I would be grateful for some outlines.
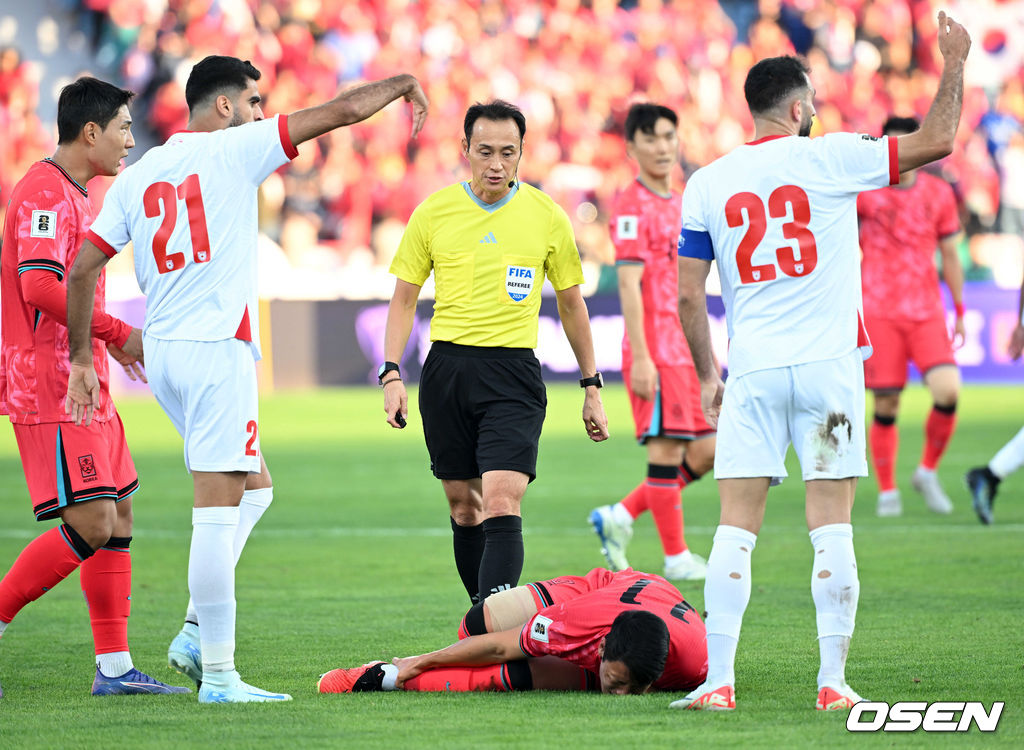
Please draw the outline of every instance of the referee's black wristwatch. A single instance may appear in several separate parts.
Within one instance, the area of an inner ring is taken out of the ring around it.
[[[583,378],[579,380],[580,387],[585,388],[591,386],[602,388],[604,384],[602,372],[597,372],[594,376]]]
[[[398,373],[400,380],[400,369],[398,364],[390,361],[386,361],[378,368],[378,382],[382,387],[384,384],[384,378],[387,373],[393,371]]]

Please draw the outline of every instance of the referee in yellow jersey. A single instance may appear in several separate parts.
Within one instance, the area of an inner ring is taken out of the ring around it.
[[[378,370],[389,425],[403,427],[409,401],[398,364],[411,332],[419,291],[433,269],[436,295],[430,333],[433,342],[420,377],[419,405],[433,474],[441,481],[450,506],[455,561],[461,580],[474,603],[493,593],[517,586],[523,564],[521,501],[529,482],[535,478],[538,446],[547,401],[540,365],[535,356],[542,285],[546,276],[555,288],[560,319],[581,371],[585,395],[582,416],[587,435],[594,443],[608,439],[607,420],[598,390],[604,384],[596,369],[588,312],[579,287],[583,281],[582,268],[570,222],[564,211],[546,194],[516,180],[526,126],[524,113],[504,100],[470,106],[465,115],[462,149],[471,166],[472,179],[435,191],[413,212],[390,269],[397,277],[385,330],[385,361]]]

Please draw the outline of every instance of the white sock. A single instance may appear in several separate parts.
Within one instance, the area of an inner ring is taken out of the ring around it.
[[[817,614],[817,628],[821,663],[818,678],[818,689],[826,685],[842,686],[846,684],[845,667],[850,642],[854,628],[860,588],[853,544],[852,526],[848,524],[829,524],[809,532],[814,551],[814,562],[812,570],[811,591]]]
[[[396,683],[399,672],[398,667],[392,664],[383,664],[382,668],[384,675],[382,682],[382,690],[387,691],[391,691],[396,689]]]
[[[999,450],[993,459],[989,462],[988,467],[999,479],[1003,479],[1024,466],[1024,427],[1010,441]]]
[[[235,534],[233,546],[234,554],[234,561],[236,565],[252,530],[273,500],[273,487],[244,491],[239,508],[239,519]],[[191,598],[187,606],[186,622],[198,622],[197,615]]]
[[[708,668],[707,683],[711,685],[735,685],[734,664],[743,615],[749,602],[751,590],[751,554],[756,542],[756,535],[739,527],[721,525],[717,528],[708,562],[705,586],[705,599],[708,654]]]
[[[133,669],[133,662],[128,651],[96,654],[96,663],[99,670],[105,677],[120,677]]]
[[[688,549],[680,553],[672,555],[665,555],[664,560],[664,566],[667,568],[679,563],[690,557],[690,553]]]
[[[632,527],[634,519],[620,501],[612,506],[612,515],[614,520],[621,525]]]
[[[234,669],[235,625],[236,604],[234,594],[234,563],[232,546],[240,510],[236,507],[193,508],[193,531],[188,574],[189,588],[198,618],[204,675],[208,671],[230,671]]]

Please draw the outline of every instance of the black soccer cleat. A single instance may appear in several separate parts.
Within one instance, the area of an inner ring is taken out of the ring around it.
[[[990,525],[993,521],[993,510],[994,500],[1000,480],[988,467],[984,466],[970,469],[964,476],[964,481],[971,494],[973,507],[982,523]]]

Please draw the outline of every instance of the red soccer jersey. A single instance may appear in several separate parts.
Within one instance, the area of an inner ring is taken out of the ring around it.
[[[669,651],[662,676],[652,684],[655,688],[665,690],[689,690],[703,683],[707,670],[706,635],[704,625],[699,616],[673,585],[659,576],[626,569],[616,573],[597,567],[584,576],[590,590],[578,596],[542,609],[525,624],[520,637],[521,649],[530,657],[553,655],[571,662],[597,675],[600,664],[599,645],[608,633],[615,618],[623,611],[642,609],[658,615],[668,626],[670,640]]]
[[[44,160],[34,164],[12,191],[4,229],[2,255],[0,259],[0,316],[2,320],[2,345],[0,349],[0,413],[7,413],[15,424],[32,424],[71,421],[64,408],[69,370],[69,345],[67,328],[30,306],[23,297],[19,275],[30,270],[51,270],[61,281],[77,255],[92,218],[87,191],[51,160]],[[108,390],[109,374],[104,342],[92,339],[94,365],[100,384],[100,402],[93,418],[104,422],[116,414]],[[94,314],[104,311],[104,276],[101,272],[97,287]]]
[[[921,320],[944,315],[934,257],[940,240],[958,232],[960,228],[957,206],[952,189],[944,180],[924,172],[917,172],[915,182],[908,187],[893,186],[862,193],[858,197],[859,238],[862,251],[862,286],[865,315],[890,319]]]
[[[611,219],[611,234],[616,250],[616,264],[642,264],[644,268],[641,285],[644,314],[644,332],[649,353],[656,366],[691,365],[692,361],[678,315],[678,274],[677,245],[681,224],[681,197],[677,192],[665,196],[654,193],[638,180],[634,181],[616,197]],[[627,331],[623,341],[623,363],[631,362],[631,349]]]

